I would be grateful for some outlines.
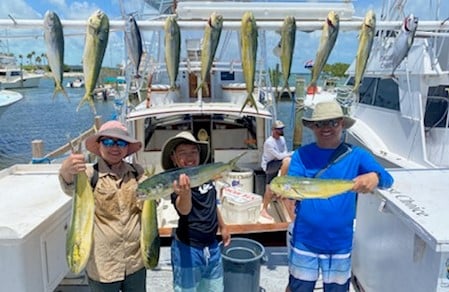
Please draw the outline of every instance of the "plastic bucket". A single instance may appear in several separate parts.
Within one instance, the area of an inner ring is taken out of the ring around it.
[[[253,179],[253,170],[248,168],[242,168],[238,170],[233,170],[227,174],[226,182],[231,186],[239,189],[245,192],[253,193],[254,182]]]
[[[224,291],[227,292],[243,291],[248,292],[256,292],[260,291],[260,268],[261,264],[264,260],[265,249],[261,244],[254,240],[243,238],[231,238],[231,243],[225,247],[221,243],[221,250],[224,273]]]

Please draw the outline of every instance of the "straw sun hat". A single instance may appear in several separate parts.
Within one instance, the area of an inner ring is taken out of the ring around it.
[[[344,114],[340,105],[335,101],[327,101],[325,102],[321,102],[316,104],[314,110],[309,115],[305,114],[302,119],[303,125],[309,127],[313,126],[313,122],[328,120],[339,118],[343,118],[344,122],[344,128],[347,129],[353,126],[355,122],[354,119]]]
[[[125,126],[118,121],[114,120],[106,122],[102,125],[97,133],[88,137],[85,142],[86,149],[92,153],[100,156],[100,139],[103,137],[107,137],[119,139],[123,140],[128,142],[128,151],[126,157],[138,151],[142,147],[142,143],[130,136]]]
[[[286,126],[284,124],[281,120],[277,120],[273,123],[272,128],[275,129],[282,129]]]
[[[175,136],[166,141],[162,148],[161,163],[163,170],[171,169],[176,167],[171,159],[171,155],[178,145],[183,143],[194,144],[198,145],[200,149],[200,164],[205,163],[209,157],[209,143],[204,141],[198,141],[190,132],[184,131],[179,133]]]

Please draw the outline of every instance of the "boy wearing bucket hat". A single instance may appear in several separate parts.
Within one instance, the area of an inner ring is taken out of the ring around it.
[[[277,119],[272,126],[272,135],[264,142],[261,166],[266,174],[266,181],[265,192],[263,196],[263,202],[262,209],[260,213],[261,217],[259,220],[268,220],[273,221],[273,219],[268,212],[268,206],[273,198],[273,194],[270,188],[270,183],[273,178],[277,176],[280,170],[280,175],[284,175],[287,173],[290,161],[290,157],[292,153],[288,151],[283,131],[285,126],[283,122]]]
[[[342,142],[342,132],[354,124],[355,120],[343,114],[341,106],[335,101],[318,102],[311,114],[302,118],[303,124],[313,131],[316,142],[298,148],[294,153],[291,160],[288,175],[313,178],[332,179],[349,179],[354,181],[354,186],[352,190],[337,196],[327,199],[312,199],[297,201],[289,259],[289,282],[287,291],[313,291],[320,272],[323,276],[324,291],[348,291],[351,274],[351,256],[353,236],[353,225],[355,214],[357,193],[371,193],[376,187],[387,188],[393,184],[393,178],[375,159],[371,154],[362,148],[350,145]]]
[[[212,180],[198,187],[190,188],[190,178],[185,174],[181,174],[178,179],[173,182],[173,192],[170,198],[179,216],[178,226],[174,232],[171,248],[171,260],[173,272],[173,283],[174,291],[223,291],[223,271],[221,253],[216,235],[219,228],[225,247],[230,243],[230,235],[227,228],[217,207],[217,192]],[[209,144],[205,141],[198,141],[190,132],[184,131],[167,140],[162,149],[161,162],[162,167],[166,170],[178,167],[180,168],[196,166],[206,163],[209,157]]]
[[[66,194],[73,195],[75,187],[75,174],[85,171],[90,179],[96,172],[97,178],[94,188],[95,211],[92,248],[88,262],[85,269],[87,274],[91,291],[146,291],[146,271],[140,250],[141,216],[142,203],[137,200],[136,191],[139,179],[143,179],[144,170],[140,165],[127,163],[122,159],[136,152],[141,148],[141,143],[130,136],[125,126],[117,121],[108,121],[102,125],[97,133],[88,137],[85,142],[86,149],[98,157],[98,164],[94,167],[87,165],[83,154],[71,154],[61,165],[59,178],[61,186]]]

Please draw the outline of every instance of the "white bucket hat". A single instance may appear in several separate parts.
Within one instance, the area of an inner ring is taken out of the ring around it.
[[[162,148],[161,163],[163,169],[166,170],[171,169],[176,167],[172,161],[171,156],[173,152],[179,144],[185,143],[194,144],[198,145],[200,149],[200,164],[204,164],[209,157],[209,153],[210,151],[209,147],[209,143],[205,141],[198,141],[189,131],[184,131],[179,133],[175,136],[167,140]]]
[[[344,121],[343,128],[347,129],[353,126],[355,122],[354,119],[344,114],[341,107],[339,103],[335,101],[327,101],[325,102],[321,102],[316,104],[314,110],[308,113],[306,112],[302,118],[303,125],[308,127],[312,126],[313,122],[320,121],[329,120],[338,118],[342,118]]]
[[[282,129],[286,126],[284,124],[281,120],[277,120],[273,123],[272,128],[275,129]]]

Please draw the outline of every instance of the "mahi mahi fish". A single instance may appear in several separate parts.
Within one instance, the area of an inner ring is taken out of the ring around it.
[[[254,15],[250,12],[246,12],[242,17],[240,34],[241,56],[243,73],[246,85],[247,97],[241,109],[242,112],[246,105],[249,104],[255,108],[258,113],[256,101],[253,95],[255,78],[256,62],[257,54],[258,38],[258,34],[256,22]]]
[[[180,29],[174,16],[169,16],[166,20],[164,28],[165,34],[165,57],[166,67],[169,79],[170,86],[170,90],[174,91],[176,88],[176,81],[178,74],[179,69],[180,53],[180,44],[181,40]]]
[[[361,27],[359,34],[359,43],[356,57],[355,78],[353,92],[358,95],[359,88],[367,65],[372,48],[373,43],[375,34],[376,26],[376,16],[373,10],[369,10],[366,14]]]
[[[67,99],[69,98],[62,84],[63,80],[64,52],[64,38],[62,25],[60,19],[56,13],[52,11],[46,11],[44,18],[44,37],[46,48],[46,53],[48,61],[49,66],[55,83],[55,89],[53,95],[53,100],[59,92],[63,93]]]
[[[134,73],[136,78],[140,78],[139,69],[143,52],[143,48],[141,35],[140,30],[136,21],[134,17],[130,16],[128,19],[128,26],[125,32],[125,37],[128,56],[133,66]]]
[[[93,94],[98,79],[107,45],[109,34],[109,20],[106,14],[100,10],[98,10],[89,17],[86,32],[85,42],[83,56],[83,71],[85,83],[85,93],[77,108],[77,112],[85,102],[89,103],[95,115],[97,113],[94,105]]]
[[[280,57],[282,73],[284,84],[282,90],[287,90],[291,99],[292,95],[288,82],[290,75],[291,67],[293,58],[293,54],[295,45],[296,29],[296,19],[292,16],[287,16],[284,20],[281,30],[280,53]]]
[[[330,11],[323,25],[323,28],[317,53],[315,59],[311,74],[312,75],[310,83],[307,90],[308,94],[315,94],[317,91],[317,82],[321,73],[325,66],[332,50],[336,42],[339,30],[339,16],[334,11]]]
[[[93,191],[86,173],[82,172],[77,174],[75,180],[75,192],[72,203],[72,211],[70,227],[67,234],[66,247],[66,258],[70,271],[78,275],[85,267],[89,259],[93,238],[94,214],[94,200]]]
[[[145,267],[149,269],[155,268],[158,264],[159,260],[160,248],[160,239],[158,227],[157,214],[157,200],[146,200],[143,204],[141,219],[141,231],[140,244],[141,252]]]
[[[162,172],[147,179],[138,185],[137,196],[142,199],[149,199],[156,200],[167,196],[173,193],[173,182],[179,179],[180,174],[186,174],[190,179],[191,187],[196,187],[210,180],[217,179],[221,177],[223,173],[231,171],[235,167],[237,162],[246,152],[244,152],[231,160],[227,163],[221,162],[212,163],[186,168],[179,168]]]
[[[206,91],[206,95],[209,96],[209,92],[206,79],[211,69],[212,65],[219,42],[223,24],[223,17],[215,12],[209,17],[204,33],[201,49],[201,83],[197,86],[196,93],[201,87]]]
[[[408,54],[413,43],[417,28],[418,24],[418,18],[411,14],[405,18],[403,23],[402,28],[400,33],[396,39],[393,46],[393,51],[391,57],[392,67],[392,71],[391,76],[394,77],[394,73],[397,68],[405,58]]]
[[[277,176],[271,181],[270,186],[271,190],[276,194],[282,197],[298,200],[309,199],[324,199],[341,194],[352,189],[354,182],[350,180],[332,179],[328,179],[308,178],[292,176]]]

